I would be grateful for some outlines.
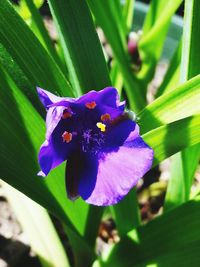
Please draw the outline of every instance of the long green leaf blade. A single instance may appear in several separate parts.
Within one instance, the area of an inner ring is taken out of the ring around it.
[[[36,37],[17,13],[12,6],[7,0],[0,0],[0,42],[7,48],[9,52],[16,61],[27,77],[31,83],[35,86],[39,86],[47,89],[51,91],[62,93],[65,95],[74,95],[69,84],[64,75],[51,57],[44,48]]]
[[[87,0],[88,3],[94,15],[97,22],[101,27],[105,33],[106,37],[110,44],[119,69],[123,75],[125,88],[130,102],[131,107],[134,111],[138,111],[145,106],[145,97],[141,93],[140,83],[132,71],[127,52],[126,35],[122,36],[121,32],[118,26],[118,22],[116,20],[116,16],[113,10],[113,2],[105,0],[93,2],[95,1]]]
[[[181,85],[172,91],[163,95],[157,99],[145,108],[142,112],[138,114],[140,127],[142,134],[150,130],[165,124],[178,120],[191,115],[198,114],[200,111],[199,99],[200,95],[200,75],[196,76],[196,77]]]
[[[94,256],[93,252],[81,237],[79,233],[83,234],[88,210],[88,206],[83,201],[78,200],[74,203],[67,199],[66,194],[64,180],[64,166],[55,169],[44,180],[37,176],[39,169],[37,157],[39,148],[43,141],[45,133],[45,127],[44,122],[28,100],[20,91],[8,75],[0,69],[0,120],[1,126],[0,136],[1,140],[0,147],[0,167],[0,176],[8,183],[34,200],[47,209],[63,221],[67,230],[67,233],[74,251],[77,260],[80,255],[76,255],[79,251],[79,247],[81,243],[81,252],[84,257],[86,262],[89,261],[90,263]]]
[[[75,1],[71,0],[67,1],[62,0],[58,1],[54,0],[50,0],[49,3],[53,17],[57,25],[57,28],[60,36],[61,42],[65,55],[66,64],[68,65],[68,70],[71,77],[71,81],[79,96],[82,92],[86,92],[90,90],[99,90],[111,84],[107,67],[105,61],[101,46],[96,33],[90,11],[85,1],[79,0]],[[98,230],[99,225],[103,211],[103,209],[90,206],[88,209],[88,215],[85,222],[84,235],[86,241],[92,246],[94,246]]]
[[[148,26],[146,21],[144,25],[144,34],[141,39],[139,43],[139,48],[141,52],[143,65],[142,64],[142,69],[139,74],[139,77],[147,82],[153,78],[155,67],[161,55],[162,50],[167,32],[170,22],[172,16],[183,0],[175,0],[163,1],[153,0],[149,11],[150,15],[147,16],[148,20]],[[164,14],[161,17],[160,10],[165,10]]]
[[[92,18],[86,3],[80,0],[75,1],[71,0],[66,1],[62,0],[60,1],[50,0],[49,3],[60,36],[61,42],[65,55],[66,62],[71,79],[70,80],[76,90],[79,96],[82,92],[86,92],[93,89],[98,90],[110,85],[110,81],[108,72],[102,50],[93,23]]]
[[[193,147],[189,147],[180,154],[173,157],[173,160],[177,163],[172,165],[171,174],[171,178],[168,187],[165,200],[165,210],[170,209],[184,202],[189,200],[190,196],[190,191],[192,184],[194,176],[195,171],[200,157],[200,146],[199,144]],[[200,73],[200,63],[199,65],[200,56],[198,52],[199,50],[199,40],[198,36],[200,32],[199,23],[200,23],[200,19],[198,11],[200,7],[200,2],[195,0],[190,1],[186,1],[185,4],[184,32],[183,35],[183,45],[181,65],[181,77],[180,81],[183,82]],[[176,184],[176,186],[173,185]]]
[[[198,197],[197,199],[189,202],[161,216],[149,223],[138,228],[137,231],[134,230],[128,233],[127,237],[124,237],[119,244],[115,245],[111,251],[109,256],[106,261],[101,263],[100,266],[104,267],[111,266],[119,267],[144,266],[173,266],[171,267],[180,266],[198,266],[200,263],[199,253],[200,243],[200,233],[199,231],[200,223],[199,219],[200,215],[200,201]]]
[[[3,181],[3,187],[6,193],[6,197],[10,203],[16,215],[18,220],[22,226],[25,232],[28,236],[33,250],[38,256],[43,267],[68,267],[70,266],[63,247],[61,243],[51,220],[46,210],[30,199],[26,196],[9,185]]]
[[[189,146],[191,146],[200,143],[200,134],[199,136],[200,128],[200,115],[195,115],[197,116],[193,116],[185,118],[157,128],[143,135],[143,137],[147,144],[154,149],[154,166],[161,162],[161,161],[174,154],[184,149]]]

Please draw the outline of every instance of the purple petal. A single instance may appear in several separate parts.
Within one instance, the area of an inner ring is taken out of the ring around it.
[[[71,153],[76,150],[77,144],[75,143],[77,142],[72,140],[70,143],[66,143],[62,141],[62,133],[63,131],[57,127],[56,129],[49,139],[45,141],[42,145],[40,149],[38,159],[39,157],[39,162],[42,172],[43,173],[39,173],[39,175],[46,176],[50,171],[52,169],[56,167],[62,163],[64,161],[68,159]]]
[[[38,97],[39,95],[40,100],[45,108],[48,108],[48,106],[53,104],[54,103],[59,102],[64,99],[61,97],[59,97],[39,87],[37,87]]]
[[[113,147],[118,147],[124,144],[125,141],[137,139],[135,138],[139,137],[139,128],[137,124],[133,121],[129,119],[123,119],[123,117],[122,116],[122,121],[120,118],[112,123],[112,126],[109,130],[109,127],[106,133],[106,138],[105,149],[108,148],[108,150]]]
[[[125,104],[126,103],[122,102],[120,104],[118,93],[116,89],[112,87],[107,87],[100,91],[91,91],[77,99],[77,103],[82,103],[84,104],[88,102],[94,101],[98,104],[96,105],[105,105],[115,108],[119,107],[124,108]]]
[[[63,115],[63,112],[66,108],[62,106],[58,107],[52,107],[48,109],[46,117],[46,139],[49,140],[51,136],[51,135],[58,124],[61,120]]]
[[[66,168],[65,179],[66,188],[67,194],[69,199],[74,200],[78,198],[79,197],[78,186],[82,170],[84,167],[84,158],[77,150],[77,152],[72,154],[69,158],[67,162]]]
[[[88,158],[85,162],[84,170],[82,170],[81,176],[79,184],[79,194],[86,202],[94,205],[101,206],[113,205],[119,202],[131,189],[138,181],[151,167],[153,159],[153,150],[147,146],[139,136],[138,138],[131,141],[130,140],[123,146],[118,147],[115,151],[111,151],[111,152],[100,154],[95,158]]]

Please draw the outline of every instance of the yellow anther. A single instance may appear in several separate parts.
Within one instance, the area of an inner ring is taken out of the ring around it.
[[[71,143],[72,137],[72,133],[66,131],[62,134],[63,142],[69,143],[70,141]]]
[[[106,113],[102,115],[101,116],[101,121],[106,122],[110,121],[111,119],[110,114]]]
[[[106,130],[106,125],[100,122],[99,122],[95,125],[103,132],[107,131]]]
[[[90,102],[88,102],[84,105],[89,109],[94,109],[96,106],[96,102],[94,101]]]

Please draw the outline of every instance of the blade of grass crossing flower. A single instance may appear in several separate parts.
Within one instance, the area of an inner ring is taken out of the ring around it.
[[[10,203],[17,217],[17,218],[26,234],[28,235],[32,249],[38,256],[43,267],[68,267],[70,266],[63,247],[54,227],[52,222],[46,210],[30,199],[6,183],[4,181],[3,186],[6,193],[6,197]]]
[[[111,211],[114,217],[120,236],[124,235],[133,228],[139,225],[140,223],[140,218],[137,200],[137,196],[135,188],[129,192],[129,193],[122,201],[113,207],[111,207]],[[126,25],[126,29],[124,31],[123,35],[126,36],[130,30],[132,25],[133,13],[133,7],[134,1],[127,0],[125,4],[123,11],[123,18]],[[114,60],[113,66],[111,72],[111,78],[113,86],[117,88],[120,95],[122,90],[123,82],[123,76],[118,66]],[[116,16],[116,21],[118,22],[117,18]]]
[[[97,22],[104,32],[108,41],[112,48],[112,50],[118,66],[123,76],[125,88],[128,96],[131,108],[135,111],[138,111],[145,106],[145,97],[141,95],[140,84],[139,80],[135,77],[131,69],[127,49],[126,39],[124,35],[123,39],[121,34],[120,36],[120,31],[118,27],[118,23],[116,21],[116,17],[113,13],[112,6],[112,1],[108,1],[106,0],[94,2],[95,1],[88,0],[88,5],[89,3],[90,8],[94,15]]]
[[[200,244],[200,234],[199,230],[200,224],[199,218],[200,214],[200,201],[198,197],[196,199],[180,206],[172,211],[167,213],[144,225],[135,230],[129,232],[126,237],[122,238],[120,242],[114,246],[104,262],[101,262],[100,266],[105,267],[113,266],[118,267],[128,267],[133,266],[137,267],[148,266],[160,266],[164,267],[173,266],[182,266],[186,267],[191,266],[199,266],[200,262],[199,254]]]
[[[194,176],[195,171],[200,157],[200,146],[199,144],[193,147],[189,147],[181,153],[173,157],[173,160],[177,163],[172,165],[171,173],[171,177],[168,188],[165,200],[165,210],[172,208],[184,202],[189,200],[190,196],[190,191],[192,184]],[[186,1],[185,4],[184,30],[183,37],[183,45],[181,67],[181,77],[180,81],[183,82],[200,73],[200,66],[199,62],[200,58],[199,52],[199,40],[198,36],[200,33],[199,25],[200,21],[198,11],[200,8],[200,2],[195,0],[190,1]],[[180,170],[179,175],[177,175],[177,165]],[[174,183],[176,185],[174,188]]]
[[[50,0],[49,3],[52,14],[56,23],[65,56],[66,63],[68,67],[70,81],[75,89],[80,97],[81,93],[94,89],[95,90],[99,90],[111,84],[107,68],[100,43],[97,36],[93,23],[92,18],[86,3],[80,0],[75,1],[71,0],[67,1],[61,0],[62,1]]]
[[[199,99],[200,95],[200,75],[199,75],[179,86],[171,92],[165,94],[158,98],[153,102],[146,107],[143,111],[138,114],[139,123],[140,127],[142,133],[148,132],[150,130],[160,126],[180,119],[186,117],[199,113],[200,111]]]
[[[45,129],[44,122],[38,113],[34,109],[31,104],[27,99],[20,91],[8,75],[6,75],[0,68],[0,85],[1,89],[0,106],[0,122],[2,126],[0,133],[1,142],[0,145],[0,175],[5,181],[31,198],[46,208],[65,223],[65,225],[72,249],[78,259],[79,246],[81,245],[81,254],[84,255],[85,260],[91,261],[94,257],[93,253],[79,233],[83,234],[88,210],[88,206],[83,201],[79,200],[74,203],[67,199],[64,182],[64,165],[56,169],[44,179],[36,175],[39,169],[37,157],[38,150],[43,140]]]
[[[0,0],[0,41],[6,48],[17,63],[23,71],[33,86],[39,86],[47,89],[53,92],[57,92],[64,95],[73,96],[73,92],[69,84],[64,75],[55,62],[33,33],[28,27],[22,19],[17,13],[12,6],[7,0]]]
[[[52,14],[57,25],[57,28],[60,36],[61,44],[64,50],[66,63],[68,67],[69,74],[72,83],[77,90],[78,95],[93,89],[95,90],[99,90],[111,85],[108,71],[100,43],[96,33],[91,15],[88,7],[85,1],[80,0],[76,1],[71,0],[69,1],[60,1],[50,0],[49,3]],[[88,209],[88,215],[85,221],[84,233],[85,239],[92,246],[94,246],[98,230],[99,225],[103,211],[101,208],[97,209],[96,207],[90,206]],[[95,215],[95,217],[90,214]]]

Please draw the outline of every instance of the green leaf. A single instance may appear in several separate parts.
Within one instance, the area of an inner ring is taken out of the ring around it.
[[[127,236],[123,238],[118,244],[113,247],[106,261],[101,262],[100,266],[104,267],[111,266],[119,267],[144,266],[173,266],[171,267],[182,266],[186,267],[191,266],[199,266],[200,262],[199,254],[200,242],[200,231],[199,233],[200,223],[199,219],[200,215],[200,200],[198,199],[189,202],[157,218],[145,225],[140,227],[136,230],[129,232]]]
[[[30,199],[9,185],[3,182],[3,187],[6,193],[6,197],[10,203],[14,211],[17,218],[26,234],[28,235],[32,249],[38,256],[43,267],[68,267],[70,266],[63,247],[58,235],[48,214],[46,210]]]
[[[191,148],[188,148],[180,154],[177,155],[172,159],[177,163],[172,165],[171,174],[171,179],[170,179],[165,199],[165,210],[170,209],[184,202],[189,200],[190,196],[190,191],[192,184],[194,176],[195,171],[197,167],[200,156],[200,146],[199,144]],[[199,26],[200,20],[198,11],[200,7],[200,2],[195,0],[190,1],[186,1],[185,4],[184,30],[183,35],[183,45],[181,67],[181,83],[200,73],[200,63],[199,65],[200,56],[198,52],[199,48],[199,40],[198,36],[200,32]]]
[[[51,10],[53,16],[57,26],[65,56],[66,64],[67,64],[71,82],[77,93],[80,96],[82,92],[87,92],[92,89],[97,90],[103,89],[105,87],[110,85],[110,81],[108,72],[103,54],[102,49],[95,30],[90,12],[85,1],[77,0],[78,1],[68,0],[69,1],[60,0],[62,1],[50,0],[49,3]]]
[[[181,82],[184,82],[192,77],[197,76],[200,72],[200,66],[199,59],[200,61],[199,48],[199,39],[198,37],[200,33],[200,29],[199,24],[200,19],[198,11],[200,7],[200,2],[197,0],[186,0],[185,5],[184,29],[183,34],[183,47],[182,52],[181,73]]]
[[[39,86],[47,89],[50,91],[62,93],[63,95],[67,95],[72,96],[73,94],[71,87],[67,81],[64,75],[56,64],[55,62],[28,27],[22,19],[16,12],[10,3],[6,0],[0,0],[0,14],[1,18],[0,23],[0,41],[6,48],[17,63],[23,71],[33,86]]]
[[[112,207],[111,208],[115,222],[117,226],[117,230],[118,230],[120,236],[123,236],[132,229],[140,225],[140,215],[138,205],[136,189],[134,187],[128,194],[125,198],[116,205]]]
[[[42,106],[37,94],[35,86],[32,85],[23,72],[17,64],[13,59],[5,48],[1,43],[0,46],[0,64],[12,78],[15,83],[31,102],[36,109],[41,113],[39,114],[44,114],[44,109]]]
[[[97,22],[104,32],[108,41],[112,48],[113,54],[119,69],[122,74],[124,81],[125,88],[129,99],[131,108],[135,111],[138,111],[145,106],[145,97],[141,95],[140,81],[136,77],[132,71],[131,66],[128,55],[126,40],[126,32],[122,36],[116,17],[114,6],[112,1],[103,0],[101,1],[97,1],[87,0],[88,3],[94,15]],[[121,21],[122,11],[120,16],[119,21]]]
[[[124,22],[125,20],[126,24],[128,30],[127,35],[131,30],[133,22],[134,4],[135,0],[126,0],[124,5],[123,12]]]
[[[188,147],[200,143],[200,137],[199,133],[200,129],[200,115],[196,115],[182,119],[166,125],[157,128],[147,133],[142,136],[147,144],[154,149],[154,166],[156,165],[168,157]]]
[[[76,254],[81,243],[82,253],[84,255],[86,262],[93,259],[94,255],[79,233],[83,234],[88,210],[88,205],[81,200],[78,200],[74,203],[68,200],[66,195],[64,179],[64,166],[55,169],[44,179],[37,176],[39,169],[37,157],[40,146],[44,140],[45,132],[45,127],[44,122],[28,100],[20,91],[8,75],[0,69],[0,121],[1,125],[0,138],[1,139],[0,146],[0,176],[8,183],[34,200],[54,214],[66,224],[67,233],[75,254]]]
[[[139,225],[140,223],[140,217],[138,205],[136,189],[134,187],[122,201],[116,205],[112,207],[111,206],[111,211],[115,220],[120,237],[124,235],[133,228]],[[128,34],[132,26],[134,1],[132,0],[127,0],[123,9],[123,16],[128,30],[127,34]],[[113,86],[117,88],[120,95],[122,90],[123,82],[123,77],[120,71],[119,70],[118,65],[114,62],[111,73],[111,78]]]
[[[165,124],[184,118],[200,112],[199,98],[200,96],[200,74],[194,78],[191,79],[187,82],[181,85],[175,89],[171,92],[165,94],[158,98],[144,109],[141,113],[138,114],[139,121],[141,132],[142,134],[150,130]]]
[[[72,84],[76,90],[79,96],[82,92],[86,92],[93,89],[95,90],[99,90],[111,84],[107,68],[100,43],[97,36],[89,9],[85,1],[79,0],[75,1],[71,0],[67,1],[61,0],[63,1],[50,0],[49,3],[54,20],[55,20],[60,37],[62,46],[65,54],[65,58]],[[85,240],[92,246],[94,247],[99,225],[103,211],[103,209],[90,206],[84,231]]]
[[[149,6],[148,12],[145,18],[145,20],[143,26],[143,31],[144,35],[148,34],[148,33],[151,29],[157,22],[158,19],[159,21],[160,15],[161,13],[166,4],[165,1],[166,0],[152,0]]]
[[[122,74],[119,69],[117,63],[113,60],[110,73],[112,84],[118,91],[119,95],[121,95],[122,88],[123,84],[123,78]],[[127,33],[128,35],[130,31],[132,26],[133,16],[134,4],[134,0],[127,0],[125,3],[123,10],[123,19],[125,22],[127,29]],[[119,22],[118,24],[120,24]]]
[[[153,78],[155,68],[158,61],[160,57],[164,43],[165,38],[169,27],[171,18],[174,13],[179,6],[183,0],[175,0],[163,1],[154,0],[151,5],[147,19],[144,25],[144,33],[139,43],[139,48],[141,53],[142,63],[143,61],[141,72],[140,70],[139,77],[144,80],[146,84],[148,82]],[[166,11],[161,15],[161,14],[164,9]]]
[[[200,154],[200,144],[198,144],[191,147],[187,148],[180,153],[177,154],[172,157],[171,167],[170,174],[170,179],[168,184],[164,207],[164,211],[167,211],[189,200],[190,198],[190,190],[193,182],[194,176],[197,166],[199,162]]]
[[[179,83],[180,77],[180,65],[181,59],[182,45],[182,41],[180,41],[178,46],[174,54],[172,60],[171,58],[170,64],[168,68],[167,73],[165,74],[163,82],[161,84],[158,89],[156,93],[156,98],[160,96],[165,93],[169,92],[175,89]]]
[[[60,59],[59,58],[54,46],[53,47],[53,42],[50,37],[45,26],[42,18],[33,0],[24,0],[27,6],[31,13],[32,19],[36,26],[38,30],[44,45],[47,50],[61,69],[64,69],[64,67],[62,64]]]

